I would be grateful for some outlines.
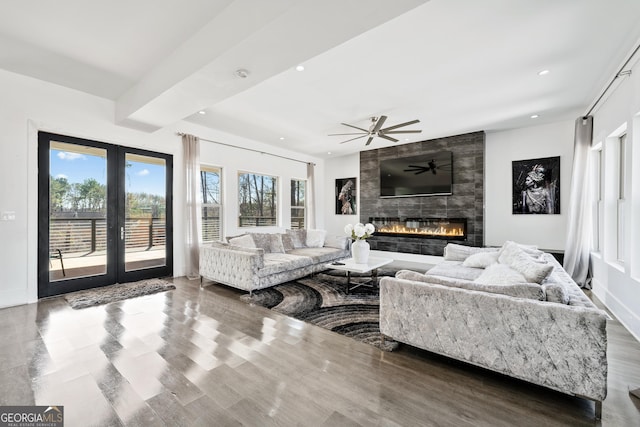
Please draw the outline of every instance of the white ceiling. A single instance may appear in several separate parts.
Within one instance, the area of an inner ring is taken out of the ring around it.
[[[340,122],[367,128],[371,116],[388,115],[385,127],[414,119],[422,122],[407,129],[423,129],[422,134],[413,134],[405,143],[480,130],[493,131],[568,119],[584,114],[640,39],[640,0],[253,0],[112,0],[108,2],[23,0],[3,3],[0,7],[0,68],[38,78],[116,101],[115,123],[151,131],[185,120],[226,132],[316,156],[340,155],[363,150],[365,139],[339,144],[346,138],[326,135],[351,131]],[[385,147],[394,144],[377,137],[368,148]],[[234,75],[237,69],[249,70],[247,79]],[[306,67],[302,73],[294,69],[299,63]],[[544,77],[537,74],[543,69],[551,71]]]

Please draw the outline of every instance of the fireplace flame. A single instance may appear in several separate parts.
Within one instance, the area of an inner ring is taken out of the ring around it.
[[[377,232],[382,233],[387,233],[402,234],[415,235],[438,236],[447,237],[464,236],[464,230],[460,227],[446,227],[442,226],[434,227],[413,228],[398,224],[391,225],[386,225],[378,226]]]

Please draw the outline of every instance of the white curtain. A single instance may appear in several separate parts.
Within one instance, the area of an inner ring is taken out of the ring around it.
[[[588,276],[592,237],[592,210],[591,201],[592,195],[590,167],[590,160],[593,126],[593,116],[578,117],[575,123],[574,152],[570,196],[570,201],[568,209],[568,228],[563,267],[581,287],[590,289],[591,285]]]
[[[315,210],[315,181],[314,177],[315,169],[315,165],[310,162],[307,165],[307,189],[306,193],[307,205],[307,228],[311,229],[315,229],[316,225]]]
[[[182,135],[185,178],[185,211],[186,227],[184,236],[185,250],[185,265],[186,275],[190,280],[199,279],[199,249],[201,234],[201,209],[202,203],[200,191],[200,161],[199,138],[192,135]]]

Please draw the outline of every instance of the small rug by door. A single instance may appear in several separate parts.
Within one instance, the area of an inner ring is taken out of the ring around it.
[[[391,351],[398,347],[398,343],[389,339],[382,342],[379,326],[379,296],[377,288],[361,287],[346,293],[346,278],[344,272],[329,270],[318,274],[253,292],[253,295],[246,294],[239,297],[244,301],[271,309],[278,312],[341,334],[369,344],[385,351]],[[378,276],[393,275],[396,270],[380,269]],[[352,274],[352,281],[356,282],[362,279]]]
[[[169,290],[176,289],[174,285],[163,279],[149,279],[136,282],[122,284],[118,284],[75,292],[67,294],[64,297],[73,309],[78,309],[85,308],[119,301],[135,297],[152,294]]]

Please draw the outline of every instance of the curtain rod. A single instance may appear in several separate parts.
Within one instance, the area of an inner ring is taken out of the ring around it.
[[[631,70],[624,71],[625,68],[640,49],[640,43],[632,53],[619,70],[615,75],[611,81],[606,87],[585,115],[584,118],[590,115],[590,114],[595,108],[602,99],[606,93],[614,83],[619,77],[631,74]]]
[[[200,140],[217,144],[226,146],[245,150],[268,155],[306,164],[311,164],[315,166],[316,164],[312,162],[309,162],[288,157],[270,153],[265,152],[245,147],[238,146],[217,141],[207,139],[198,137]],[[181,132],[177,132],[176,135],[182,136],[187,135],[187,133]]]

